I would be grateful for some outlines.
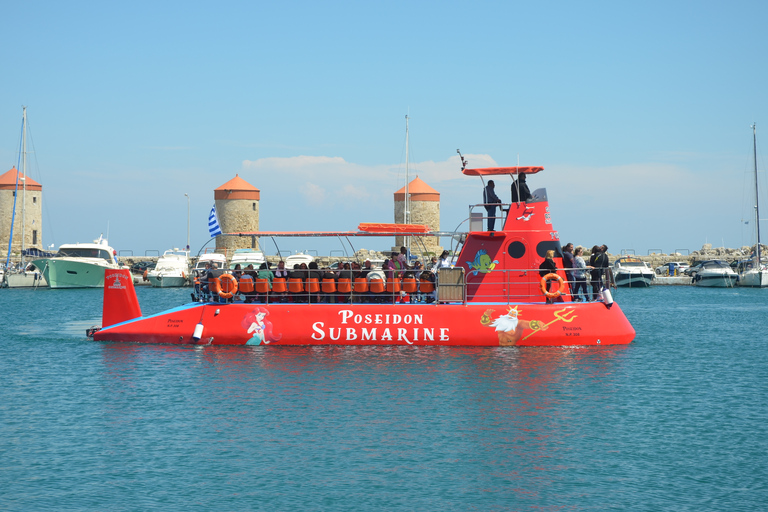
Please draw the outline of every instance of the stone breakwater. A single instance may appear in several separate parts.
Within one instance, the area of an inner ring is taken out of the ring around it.
[[[713,249],[712,244],[704,244],[700,250],[693,251],[688,254],[674,253],[667,254],[661,253],[651,253],[647,255],[623,254],[615,254],[607,253],[612,264],[617,258],[631,256],[646,262],[652,269],[670,262],[685,262],[692,265],[702,261],[717,259],[730,263],[749,258],[756,246],[744,246],[738,249],[721,247]],[[768,256],[768,246],[761,244],[761,254]],[[585,259],[589,256],[585,249]]]

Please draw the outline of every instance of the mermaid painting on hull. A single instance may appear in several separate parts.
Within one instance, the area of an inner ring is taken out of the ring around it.
[[[269,311],[263,307],[257,307],[244,316],[241,326],[246,329],[248,334],[252,334],[251,338],[246,343],[246,345],[254,345],[267,344],[278,341],[282,338],[282,334],[275,336],[273,333],[273,324],[265,317],[269,315]]]

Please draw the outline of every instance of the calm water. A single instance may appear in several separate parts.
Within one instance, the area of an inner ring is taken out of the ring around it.
[[[409,347],[309,348],[274,347],[198,348],[89,342],[84,329],[100,322],[101,290],[0,290],[0,510],[222,510],[668,510],[765,510],[768,505],[768,290],[660,287],[619,291],[617,299],[639,333],[631,346],[557,349],[462,349]],[[182,303],[189,289],[139,289],[144,314]]]

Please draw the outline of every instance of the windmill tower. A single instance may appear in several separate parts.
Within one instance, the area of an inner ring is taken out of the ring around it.
[[[408,223],[428,225],[431,231],[440,231],[440,194],[417,176],[406,186],[394,193],[394,215],[395,223],[404,224],[406,204],[406,188],[408,199]],[[427,251],[439,255],[443,250],[439,243],[439,238],[430,237],[422,239]],[[406,245],[406,237],[398,236],[394,239],[396,247],[392,250],[398,253],[400,247]],[[421,246],[412,246],[412,252],[417,255],[420,250]]]
[[[259,209],[260,191],[256,188],[241,178],[237,175],[224,184],[214,190],[215,205],[222,233],[250,232],[259,230]],[[239,248],[258,248],[257,237],[243,237],[217,236],[216,245],[218,249],[225,249],[228,254]]]
[[[21,249],[42,248],[42,185],[20,172],[15,167],[0,176],[0,246],[5,254],[9,246],[11,227],[13,222],[13,240],[11,246],[12,254],[20,254]],[[15,219],[14,216],[14,200],[16,196]]]

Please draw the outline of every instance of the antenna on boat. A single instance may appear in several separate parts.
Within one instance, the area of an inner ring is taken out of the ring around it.
[[[462,166],[462,171],[465,169],[468,163],[460,152],[459,148],[458,150],[457,148],[457,152],[459,155],[461,160]]]

